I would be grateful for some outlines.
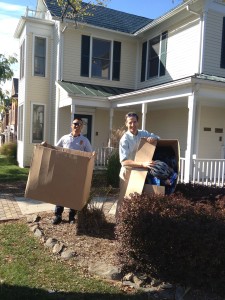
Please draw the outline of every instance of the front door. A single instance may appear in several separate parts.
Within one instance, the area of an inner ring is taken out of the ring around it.
[[[82,134],[86,137],[87,137],[91,144],[91,139],[92,123],[92,115],[76,114],[74,114],[74,119],[77,118],[81,118],[83,121],[83,125]]]

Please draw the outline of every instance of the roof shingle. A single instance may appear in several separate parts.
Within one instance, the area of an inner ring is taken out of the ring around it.
[[[82,20],[77,21],[87,23],[94,26],[101,27],[125,33],[133,34],[140,29],[148,24],[154,20],[148,18],[127,13],[101,6],[95,6],[95,8],[90,12],[94,15],[88,16],[84,16]],[[50,12],[53,17],[61,18],[62,14],[63,8],[58,5],[56,0],[45,0],[47,8]],[[85,3],[82,4],[85,5]]]

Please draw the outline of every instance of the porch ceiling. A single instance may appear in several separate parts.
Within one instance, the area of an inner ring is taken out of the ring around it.
[[[119,88],[115,87],[111,87],[99,85],[88,84],[84,83],[72,82],[62,81],[58,81],[58,84],[70,95],[78,95],[99,97],[103,97],[108,98],[106,97],[114,96],[130,92],[132,91],[131,89]]]

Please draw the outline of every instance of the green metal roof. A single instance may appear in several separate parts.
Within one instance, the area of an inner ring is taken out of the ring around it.
[[[104,86],[100,85],[86,84],[82,83],[70,82],[62,81],[58,81],[58,84],[66,91],[70,94],[79,95],[89,96],[106,97],[114,96],[122,94],[133,91],[134,90],[129,89],[113,87]]]

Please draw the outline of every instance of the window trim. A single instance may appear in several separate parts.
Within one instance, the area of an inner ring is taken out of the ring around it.
[[[21,79],[25,77],[25,40],[24,38],[20,46],[20,67],[19,78]]]
[[[19,141],[23,142],[24,138],[24,127],[23,129],[24,121],[24,103],[23,103],[18,106],[18,116],[17,133],[17,137],[18,141]],[[21,115],[22,112],[22,117]]]
[[[45,103],[37,102],[31,102],[31,119],[30,117],[31,124],[30,129],[31,127],[30,136],[30,143],[32,144],[36,144],[41,142],[45,140],[46,134],[46,105]],[[43,140],[41,141],[35,141],[34,143],[33,138],[33,111],[34,105],[44,106],[44,115],[43,122],[44,126],[43,135]]]
[[[48,37],[39,35],[34,35],[33,38],[33,43],[32,60],[32,74],[34,77],[45,78],[48,76],[48,55],[47,57],[48,49]],[[45,58],[45,76],[42,76],[34,74],[34,66],[35,50],[35,38],[42,38],[46,40]]]
[[[164,70],[161,69],[162,58],[163,54],[165,57],[165,61],[166,63],[167,55],[167,48],[168,36],[168,32],[166,31],[155,36],[150,39],[143,41],[142,45],[141,66],[141,72],[140,81],[142,82],[153,79],[154,78],[158,78],[163,76],[166,75],[166,65],[164,66]],[[150,68],[149,62],[150,46],[150,42],[158,38],[159,36],[159,48],[158,63],[158,70],[157,75],[149,76]],[[162,43],[165,42],[164,52],[163,50]],[[146,49],[143,48],[146,47]]]

